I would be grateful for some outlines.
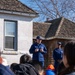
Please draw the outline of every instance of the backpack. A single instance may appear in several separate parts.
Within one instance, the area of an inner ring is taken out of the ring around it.
[[[28,63],[24,64],[19,64],[14,67],[14,71],[16,75],[39,75],[39,74],[34,67],[30,64],[26,64]]]

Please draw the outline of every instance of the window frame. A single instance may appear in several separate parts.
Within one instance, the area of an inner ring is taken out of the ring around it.
[[[17,51],[17,50],[18,45],[17,47],[18,43],[17,45],[18,41],[17,35],[18,33],[18,27],[17,23],[18,25],[17,21],[11,20],[7,20],[5,18],[4,23],[4,47],[3,47],[5,51]],[[6,21],[9,22],[15,22],[16,23],[15,28],[15,36],[11,35],[6,35],[9,37],[14,37],[15,38],[14,43],[14,48],[13,49],[9,48],[5,48],[5,36],[6,38],[5,29],[5,23]]]

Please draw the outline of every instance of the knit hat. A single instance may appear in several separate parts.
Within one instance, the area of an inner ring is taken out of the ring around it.
[[[47,70],[51,69],[49,70],[55,70],[54,66],[51,64],[47,67]]]

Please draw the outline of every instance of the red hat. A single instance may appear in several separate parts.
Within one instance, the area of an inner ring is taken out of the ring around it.
[[[51,69],[49,70],[54,70],[55,69],[53,65],[51,63],[47,68],[47,70]]]

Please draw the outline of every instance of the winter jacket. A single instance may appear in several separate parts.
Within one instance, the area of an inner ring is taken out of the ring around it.
[[[63,51],[60,47],[60,50],[59,48],[55,48],[53,52],[53,58],[55,61],[55,67],[57,67],[59,63],[58,60],[62,60],[63,56]]]
[[[14,71],[16,75],[39,75],[39,74],[35,68],[30,64],[24,63],[26,64],[18,64],[14,67]]]
[[[55,75],[54,71],[50,70],[46,70],[46,75]]]
[[[44,61],[44,54],[47,53],[47,50],[44,44],[41,43],[41,44],[34,43],[31,47],[29,51],[32,55],[33,53],[33,60],[40,61]],[[41,47],[44,51],[45,52],[40,52]],[[35,52],[35,49],[39,49],[39,51],[37,52]]]
[[[1,64],[0,65],[0,75],[14,75],[14,74],[8,67],[4,66]]]

